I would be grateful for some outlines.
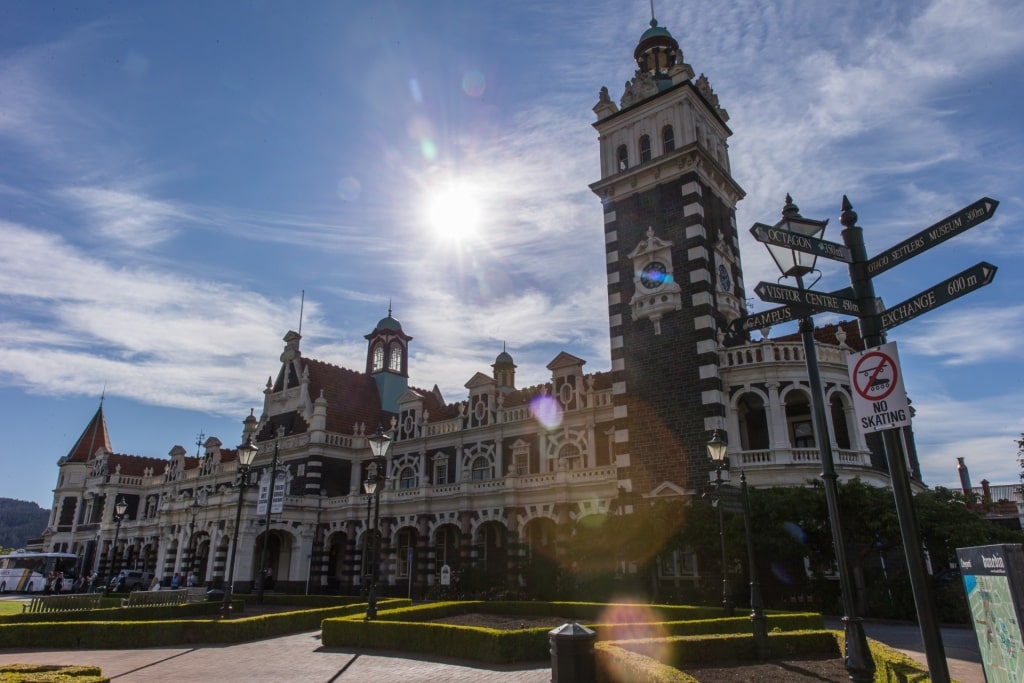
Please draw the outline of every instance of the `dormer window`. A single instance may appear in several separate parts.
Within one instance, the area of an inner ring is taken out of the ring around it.
[[[620,171],[628,169],[628,153],[626,145],[620,145],[617,149],[616,156],[617,154],[617,160],[618,168]]]
[[[640,162],[643,163],[650,161],[652,156],[651,151],[651,141],[649,135],[642,135],[639,142],[640,152]]]
[[[374,347],[373,354],[372,370],[376,371],[384,369],[384,349],[382,344],[379,344]]]
[[[674,131],[672,125],[666,125],[662,130],[662,143],[664,154],[673,151],[675,147]]]

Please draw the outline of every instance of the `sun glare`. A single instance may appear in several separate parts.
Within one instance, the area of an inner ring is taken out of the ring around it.
[[[463,241],[472,238],[480,232],[483,212],[479,191],[469,183],[462,181],[431,190],[426,203],[425,221],[429,229],[439,238],[455,241]]]

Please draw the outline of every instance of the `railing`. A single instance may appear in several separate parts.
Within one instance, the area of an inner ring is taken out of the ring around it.
[[[806,360],[802,342],[784,342],[762,341],[741,346],[724,348],[719,351],[721,366],[725,368],[791,363],[805,366]],[[820,364],[839,364],[846,367],[847,351],[837,346],[815,343]]]
[[[763,449],[732,452],[728,454],[735,467],[755,469],[787,465],[797,465],[820,464],[821,460],[819,448],[795,448]],[[843,449],[833,449],[833,460],[838,465],[854,467],[871,467],[870,453],[866,452]]]

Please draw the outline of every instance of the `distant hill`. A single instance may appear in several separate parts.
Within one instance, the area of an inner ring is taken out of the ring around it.
[[[50,512],[33,502],[17,500],[8,498],[0,498],[0,548],[23,548],[28,540],[40,537],[47,524]]]

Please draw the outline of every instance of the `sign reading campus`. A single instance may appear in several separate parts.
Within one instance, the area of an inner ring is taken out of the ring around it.
[[[884,345],[849,355],[847,359],[849,376],[853,390],[854,406],[860,428],[864,432],[871,432],[911,425],[911,415],[900,368],[896,343],[890,342]]]

